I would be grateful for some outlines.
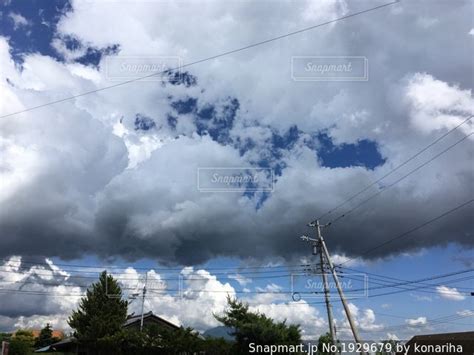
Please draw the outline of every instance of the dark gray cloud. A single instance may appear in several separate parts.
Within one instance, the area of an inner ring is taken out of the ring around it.
[[[282,42],[275,47],[256,48],[223,64],[190,69],[200,84],[192,86],[140,86],[81,99],[71,104],[53,106],[36,114],[1,120],[3,161],[1,168],[6,188],[2,195],[0,217],[0,255],[57,256],[67,259],[95,254],[105,258],[119,256],[130,260],[148,257],[170,263],[195,264],[221,255],[263,260],[271,257],[297,258],[307,253],[307,246],[297,239],[302,233],[309,233],[306,223],[336,205],[451,128],[456,119],[472,112],[472,67],[471,2],[436,1],[401,4]],[[401,183],[346,217],[325,232],[331,251],[355,256],[473,197],[472,140],[468,140]],[[283,133],[295,125],[308,137],[325,130],[337,145],[365,139],[375,140],[386,163],[373,171],[358,167],[329,169],[321,166],[317,159],[318,144],[311,146],[300,141],[276,153],[266,143],[273,132]],[[275,170],[278,164],[284,167],[275,184],[275,188],[262,202],[261,195],[243,196],[237,193],[199,192],[196,177],[198,167],[231,167],[262,163],[266,158]],[[290,55],[362,55],[369,59],[369,82],[296,83],[288,76]],[[395,253],[454,242],[472,248],[474,244],[471,216],[474,210],[472,204],[398,242],[372,252],[368,257],[382,257]],[[55,90],[71,90],[65,83],[71,81],[84,90],[92,84],[59,70],[54,63],[32,62],[32,67],[56,73]],[[9,67],[6,73],[19,83],[19,89],[8,88],[9,96],[26,100],[34,98],[28,89],[35,84]],[[170,95],[175,99],[197,97],[196,109],[179,113],[173,107]],[[220,113],[230,97],[236,98],[241,105],[232,120]],[[137,132],[134,127],[137,113],[150,118],[154,124],[153,129]],[[463,128],[432,149],[433,155],[462,137]],[[245,36],[235,33],[234,43],[259,38],[257,31]],[[224,138],[215,132],[206,137],[199,128],[211,126],[225,132]],[[288,26],[278,26],[280,33],[298,24],[298,16],[291,12]],[[207,119],[204,110],[211,103],[216,111],[206,126],[200,120]],[[375,5],[367,2],[349,5],[350,12]],[[120,49],[132,48],[127,38],[119,38]],[[428,154],[413,162],[405,172],[429,158]],[[15,111],[16,99],[8,99],[8,112]],[[48,101],[50,94],[41,92],[34,100]],[[248,7],[249,15],[258,16],[258,5]],[[79,37],[92,35],[84,29],[76,28]],[[168,123],[170,113],[178,117],[171,127]],[[183,46],[195,47],[191,38],[183,41]],[[401,171],[388,179],[387,183],[403,175]],[[437,98],[444,86],[452,88]],[[152,37],[156,31],[147,27]],[[104,41],[97,32],[97,42]],[[358,202],[341,209],[341,213]],[[230,68],[240,71],[237,76]]]

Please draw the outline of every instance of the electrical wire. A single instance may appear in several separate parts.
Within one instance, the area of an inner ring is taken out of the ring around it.
[[[327,223],[327,225],[331,225],[335,223],[341,219],[347,216],[365,204],[397,184],[402,181],[406,178],[419,170],[424,167],[462,142],[474,134],[474,133],[470,133],[446,148],[439,153],[434,156],[398,179],[394,182],[380,189],[369,197],[363,200],[355,206],[350,209],[344,213]]]
[[[397,166],[367,186],[339,204],[330,209],[326,212],[318,217],[317,219],[310,223],[315,223],[338,209],[342,207],[366,191],[373,186],[377,184],[404,166],[436,144],[442,140],[463,125],[472,119],[473,116],[471,115],[459,124],[447,132],[442,135],[426,146],[421,149]]]
[[[409,230],[398,235],[384,242],[373,247],[368,249],[358,256],[364,256],[382,247],[391,243],[396,240],[404,238],[416,231],[444,217],[474,202],[474,199],[471,199],[455,207],[450,209],[435,217],[425,222],[414,227]],[[356,259],[352,257],[336,265],[339,267],[346,264],[351,261]]]
[[[360,270],[355,269],[346,267],[340,267],[343,268],[343,269],[371,276],[370,278],[371,280],[375,279],[377,281],[386,282],[390,282],[387,280],[402,282],[410,282],[410,280],[406,280],[397,278],[390,277],[385,275],[377,274]],[[418,283],[426,286],[429,287],[440,286],[438,285],[421,282]],[[344,277],[344,272],[340,277]],[[470,288],[465,288],[466,290],[470,290]],[[461,287],[458,288],[462,289]],[[355,275],[350,275],[353,276]]]
[[[170,73],[195,65],[243,51],[289,37],[331,24],[380,9],[393,5],[399,2],[398,0],[388,3],[387,3],[364,10],[346,15],[335,19],[288,33],[242,47],[205,58],[185,64],[175,68],[169,69],[141,77],[132,79],[111,85],[73,95],[60,99],[52,101],[39,105],[30,107],[25,109],[0,116],[0,118],[4,118],[23,113],[28,112],[48,106],[72,100],[77,98],[130,84],[131,83],[140,81],[148,78]]]

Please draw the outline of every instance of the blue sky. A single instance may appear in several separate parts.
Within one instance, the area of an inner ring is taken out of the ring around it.
[[[302,323],[307,338],[327,328],[324,306],[303,297],[304,310],[295,316],[289,295],[257,294],[253,291],[288,291],[290,278],[264,278],[262,273],[249,274],[249,266],[280,265],[286,273],[285,265],[301,265],[310,255],[309,247],[297,238],[308,231],[304,223],[333,208],[367,185],[374,185],[328,218],[358,208],[324,233],[330,249],[338,261],[354,258],[349,268],[409,281],[473,268],[471,206],[361,258],[362,252],[438,215],[472,197],[472,139],[453,145],[472,131],[472,122],[461,124],[472,112],[472,63],[468,60],[474,31],[465,10],[473,4],[460,1],[454,13],[446,0],[430,8],[427,3],[395,5],[380,12],[272,44],[170,73],[156,81],[137,82],[14,116],[2,116],[115,83],[108,59],[150,64],[176,55],[186,63],[379,4],[377,0],[356,5],[337,0],[318,5],[302,1],[293,7],[284,1],[267,16],[262,5],[232,3],[228,8],[214,1],[184,9],[167,4],[162,10],[153,2],[140,3],[132,10],[120,2],[91,4],[86,1],[5,1],[1,10],[0,47],[4,101],[1,112],[3,170],[6,183],[1,203],[8,212],[0,216],[4,267],[19,278],[2,278],[2,285],[18,286],[36,275],[28,260],[43,264],[46,256],[66,272],[79,275],[83,272],[70,265],[103,266],[112,264],[136,268],[123,273],[135,273],[145,268],[194,266],[194,270],[182,272],[201,278],[205,289],[218,292],[187,298],[182,308],[177,297],[169,307],[152,298],[146,307],[176,322],[204,330],[217,324],[197,312],[186,316],[187,307],[207,309],[209,314],[222,308],[226,291],[244,297],[254,307],[275,316]],[[452,283],[448,282],[473,273],[430,281],[440,287],[450,287],[444,294],[435,287],[377,297],[351,299],[364,338],[406,337],[418,333],[470,330],[474,324],[473,316],[430,325],[428,320],[473,311],[473,297],[456,295],[474,291],[473,277]],[[290,78],[292,55],[327,56],[365,56],[369,63],[369,81],[295,81]],[[196,173],[200,167],[270,169],[273,191],[261,191],[250,183],[240,192],[200,192],[196,187]],[[65,324],[61,318],[75,303],[44,296],[38,313],[21,314],[11,301],[0,309],[0,329],[7,330],[20,324],[35,325],[49,318],[59,327]],[[359,208],[357,203],[419,166],[444,149],[448,151],[403,182]],[[458,125],[458,129],[392,176],[377,185],[372,183],[419,150]],[[334,293],[334,313],[343,336],[348,336],[341,308]],[[187,11],[199,11],[201,5],[206,11],[185,21]],[[26,267],[16,269],[14,256],[23,257]],[[59,270],[49,270],[61,281],[64,277]],[[369,289],[378,285],[368,273]],[[373,26],[384,23],[386,28],[376,32]],[[239,33],[237,23],[247,28]],[[397,290],[383,288],[373,293]]]

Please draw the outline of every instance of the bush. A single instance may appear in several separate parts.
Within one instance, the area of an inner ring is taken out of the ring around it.
[[[11,339],[9,349],[9,355],[27,355],[32,354],[34,350],[33,348],[35,341],[34,337],[31,331],[25,330],[18,330]]]

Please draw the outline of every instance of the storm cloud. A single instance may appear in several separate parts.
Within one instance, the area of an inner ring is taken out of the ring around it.
[[[220,256],[265,260],[272,257],[299,258],[307,247],[297,238],[308,231],[307,223],[345,200],[472,115],[474,110],[472,94],[472,2],[402,3],[227,57],[189,67],[183,78],[175,82],[138,82],[32,111],[0,119],[0,179],[0,255],[57,256],[66,259],[95,254],[103,258],[120,257],[131,260],[147,257],[167,263],[196,264]],[[56,30],[56,41],[70,36],[95,48],[117,48],[113,56],[181,56],[185,63],[371,7],[382,2],[350,4],[338,0],[322,2],[280,2],[276,5],[240,3],[172,4],[157,7],[151,2],[127,3],[73,2],[71,11],[60,18]],[[404,180],[324,230],[330,250],[353,257],[472,198],[473,194],[472,136]],[[97,67],[79,62],[66,46],[61,47],[61,59],[35,52],[24,54],[21,65],[11,57],[11,44],[6,37],[0,37],[2,115],[111,84],[107,77],[105,54]],[[469,205],[402,240],[375,251],[366,257],[383,257],[406,251],[450,243],[474,247],[472,224],[473,205]],[[299,82],[291,79],[291,56],[366,56],[369,64],[369,79],[365,82]],[[244,167],[265,168],[274,172],[272,192],[202,192],[196,178],[201,167],[215,168]],[[408,165],[325,219],[335,218],[472,132],[470,120]],[[355,155],[339,167],[326,161],[343,148],[351,147]],[[377,161],[367,162],[356,154],[364,141]]]

